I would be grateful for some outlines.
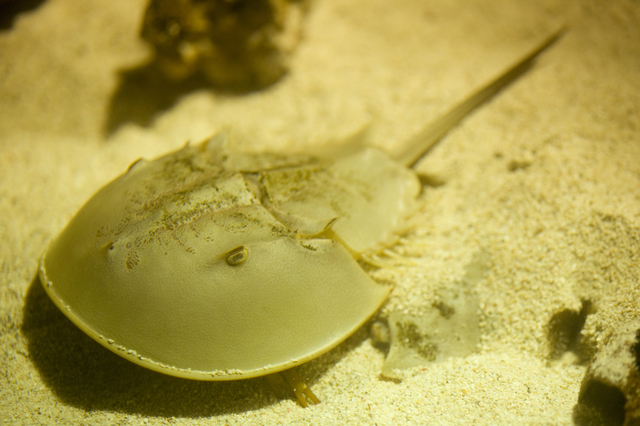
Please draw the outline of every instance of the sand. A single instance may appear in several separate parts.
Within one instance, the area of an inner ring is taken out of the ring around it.
[[[604,391],[578,406],[580,387],[586,374],[601,378],[630,395],[634,341],[640,285],[640,8],[632,0],[601,1],[411,0],[318,0],[313,4],[288,77],[265,91],[238,96],[192,87],[168,93],[159,85],[137,83],[135,70],[143,66],[150,53],[138,36],[145,0],[46,0],[15,16],[0,33],[0,340],[0,422],[22,424],[381,424],[583,424],[598,417],[597,400],[612,394],[610,420],[620,422],[624,415],[616,392]],[[418,316],[440,290],[464,281],[466,268],[481,254],[484,271],[475,284],[482,337],[475,353],[403,370],[395,381],[380,376],[386,353],[372,344],[367,325],[331,351],[299,369],[322,403],[306,410],[290,399],[277,399],[263,379],[213,383],[182,380],[151,372],[121,359],[84,335],[50,303],[37,277],[37,262],[43,249],[93,193],[139,157],[152,158],[228,127],[245,150],[300,150],[345,138],[370,124],[369,143],[387,150],[401,145],[439,113],[494,76],[563,24],[569,32],[538,61],[534,69],[452,131],[417,169],[443,180],[443,186],[426,187],[404,246],[397,249],[414,264],[373,272],[373,277],[396,285],[379,318],[394,312]],[[623,351],[606,351],[610,341],[622,341]]]

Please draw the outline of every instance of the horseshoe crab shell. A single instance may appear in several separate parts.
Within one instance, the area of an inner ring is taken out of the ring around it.
[[[308,158],[229,155],[218,137],[196,147],[188,146],[150,162],[140,160],[91,198],[47,249],[40,263],[41,280],[53,302],[83,331],[113,352],[145,367],[174,376],[210,380],[230,380],[264,375],[297,366],[331,349],[355,331],[381,306],[391,288],[374,282],[355,261],[359,254],[389,240],[412,208],[420,187],[414,174],[375,149],[367,149],[337,161]]]

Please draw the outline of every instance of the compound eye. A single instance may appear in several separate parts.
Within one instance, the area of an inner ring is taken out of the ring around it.
[[[242,264],[248,257],[248,252],[247,248],[243,246],[239,246],[228,253],[226,260],[227,263],[232,266],[236,266]]]

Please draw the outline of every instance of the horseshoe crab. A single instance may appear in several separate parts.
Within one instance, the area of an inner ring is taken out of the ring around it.
[[[149,162],[141,158],[87,201],[57,238],[46,248],[39,266],[40,278],[49,297],[73,323],[106,348],[139,365],[169,375],[198,380],[236,380],[287,371],[334,348],[368,320],[384,302],[392,288],[373,281],[358,262],[394,243],[406,217],[411,213],[421,185],[411,168],[434,143],[471,111],[527,70],[535,57],[559,37],[558,32],[521,61],[429,126],[402,150],[390,155],[368,146],[342,157],[235,153],[227,149],[223,134],[195,146],[190,145]],[[294,373],[285,374],[302,405],[320,402]]]

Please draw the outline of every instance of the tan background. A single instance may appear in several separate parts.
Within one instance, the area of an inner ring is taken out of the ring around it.
[[[377,0],[317,0],[306,22],[305,35],[294,58],[290,75],[269,90],[240,97],[193,89],[173,102],[174,95],[154,88],[129,94],[122,87],[137,87],[130,71],[143,64],[149,53],[138,36],[145,0],[49,0],[16,17],[11,27],[0,31],[0,346],[0,422],[32,423],[207,424],[423,424],[427,422],[463,424],[571,424],[586,363],[549,362],[550,344],[548,325],[552,315],[566,309],[579,310],[582,299],[597,304],[597,312],[588,317],[584,332],[593,350],[623,322],[635,317],[639,299],[640,176],[640,5],[637,1]],[[192,382],[152,373],[118,358],[82,334],[47,300],[36,277],[38,258],[48,240],[56,235],[87,198],[139,157],[151,158],[228,126],[247,149],[284,150],[316,145],[345,137],[372,121],[371,143],[387,149],[401,144],[434,116],[504,68],[564,23],[570,30],[563,39],[541,58],[536,68],[471,117],[438,146],[421,167],[448,180],[443,187],[427,188],[407,253],[416,256],[417,266],[376,273],[397,286],[383,314],[400,308],[413,312],[429,301],[436,286],[460,280],[475,253],[486,252],[491,266],[480,284],[483,339],[479,353],[408,371],[402,381],[382,380],[380,373],[385,354],[373,347],[364,328],[334,350],[301,368],[322,404],[306,411],[291,400],[277,400],[263,379],[223,383]]]

